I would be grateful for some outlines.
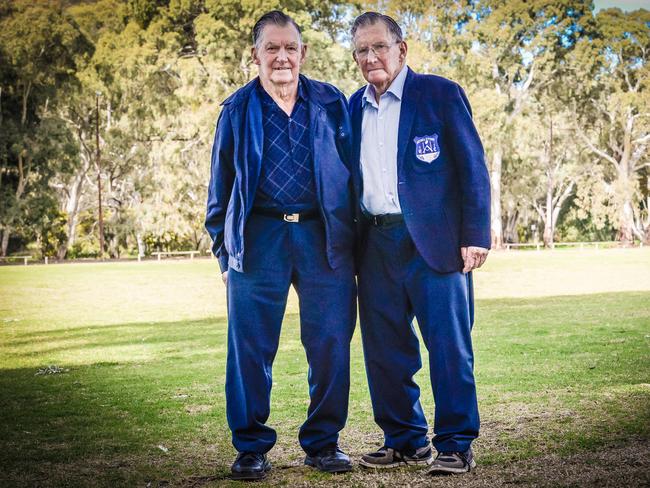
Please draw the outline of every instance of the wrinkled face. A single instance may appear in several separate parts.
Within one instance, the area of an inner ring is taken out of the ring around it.
[[[263,28],[261,35],[256,46],[252,47],[252,56],[255,64],[259,65],[259,75],[262,82],[269,82],[275,85],[284,85],[297,81],[300,68],[305,59],[306,51],[306,46],[302,45],[299,34],[295,27],[290,24],[282,27],[274,24],[269,24]]]
[[[382,93],[387,89],[403,67],[406,57],[407,47],[405,42],[396,43],[394,38],[383,22],[378,22],[372,25],[359,27],[354,38],[354,58],[361,70],[364,78]]]

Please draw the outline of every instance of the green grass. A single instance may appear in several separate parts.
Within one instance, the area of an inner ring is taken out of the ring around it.
[[[214,260],[164,262],[0,267],[0,486],[95,486],[192,485],[237,484],[226,480],[233,451],[225,416],[224,378],[226,351],[225,293]],[[647,445],[650,435],[650,249],[493,253],[484,269],[476,273],[477,319],[473,335],[482,432],[475,449],[482,466],[532,459],[553,451],[568,455],[636,442]],[[300,343],[296,298],[291,295],[275,366],[270,424],[279,431],[278,444],[270,454],[276,468],[270,484],[329,483],[330,477],[299,467],[303,455],[297,443],[297,431],[305,416],[308,399],[305,356]],[[349,420],[340,440],[343,447],[355,456],[381,445],[381,435],[372,418],[358,330],[352,344],[352,385]],[[336,479],[351,486],[392,484],[391,479],[381,481],[358,471]],[[426,366],[417,376],[426,413],[433,420],[433,404]],[[38,369],[54,364],[67,370],[59,374],[37,375]]]

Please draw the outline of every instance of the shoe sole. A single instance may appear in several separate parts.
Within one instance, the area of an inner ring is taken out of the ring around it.
[[[377,464],[365,461],[361,459],[358,464],[366,468],[377,469],[390,469],[402,467],[417,466],[427,466],[433,463],[434,459],[435,458],[431,457],[426,459],[420,460],[414,460],[406,462],[402,461],[385,464]]]
[[[328,467],[324,467],[309,457],[306,457],[304,463],[306,465],[317,469],[322,472],[331,473],[343,473],[352,471],[353,467],[350,465],[344,466],[346,465]]]
[[[231,478],[234,480],[252,481],[264,479],[266,477],[267,473],[271,468],[271,464],[266,464],[263,471],[257,472],[239,472],[231,471]]]
[[[477,464],[473,459],[466,468],[438,467],[431,468],[427,473],[428,474],[435,475],[439,474],[443,475],[447,475],[462,474],[467,473],[476,468]]]

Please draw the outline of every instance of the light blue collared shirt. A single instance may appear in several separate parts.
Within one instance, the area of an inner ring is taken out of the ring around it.
[[[374,86],[368,84],[362,97],[363,113],[361,143],[361,166],[363,182],[363,190],[362,203],[366,211],[372,215],[395,214],[402,213],[398,197],[397,158],[397,147],[402,96],[408,68],[405,64],[403,68],[393,81],[387,91],[381,95],[379,103],[376,102]]]

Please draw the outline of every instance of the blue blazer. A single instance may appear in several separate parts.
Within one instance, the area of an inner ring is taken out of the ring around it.
[[[481,141],[473,123],[470,105],[462,89],[458,84],[438,76],[417,74],[409,68],[404,87],[400,116],[397,155],[398,197],[406,225],[417,249],[429,266],[436,271],[443,273],[458,271],[463,268],[460,247],[469,246],[490,247],[490,184]],[[354,182],[357,195],[362,195],[362,182],[360,170],[360,143],[363,111],[362,102],[364,87],[353,94],[349,103],[353,133]]]
[[[222,272],[231,268],[242,273],[245,251],[244,230],[255,199],[261,168],[264,139],[261,102],[257,88],[260,81],[256,78],[238,90],[223,102],[223,107],[217,123],[211,159],[211,176],[209,185],[205,226],[213,241],[213,253],[218,257]],[[301,75],[309,102],[310,130],[317,196],[326,234],[326,251],[329,264],[333,269],[344,263],[349,265],[355,237],[354,213],[356,204],[354,200],[350,165],[351,131],[346,100],[339,90],[328,84],[309,79]]]

